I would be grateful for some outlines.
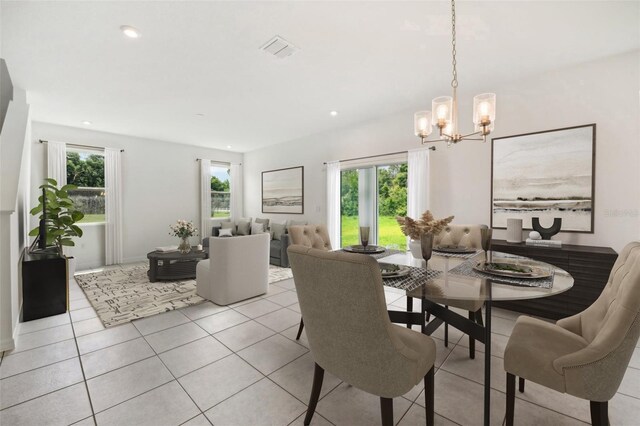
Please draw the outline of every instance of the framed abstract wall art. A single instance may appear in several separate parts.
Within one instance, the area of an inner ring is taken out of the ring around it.
[[[262,172],[262,213],[277,213],[300,214],[304,214],[304,166],[295,167]]]
[[[595,146],[596,124],[585,125],[492,139],[492,180],[491,227],[499,229],[505,229],[507,218],[523,218],[523,228],[531,230],[531,217],[539,217],[542,226],[549,226],[557,216],[562,219],[562,232],[572,232],[593,233],[594,223]]]

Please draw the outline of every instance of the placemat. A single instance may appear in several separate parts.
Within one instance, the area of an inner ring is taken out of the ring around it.
[[[339,250],[342,252],[354,254],[364,254],[373,257],[374,259],[378,259],[396,254],[402,253],[406,253],[404,251],[396,249],[386,249],[386,251],[382,253],[372,254],[360,253],[356,253],[348,252],[344,250]]]
[[[475,256],[480,252],[483,250],[476,250],[475,252],[471,253],[453,253],[441,252],[434,249],[433,248],[432,255],[436,255],[442,257],[449,257],[456,258],[469,259]]]
[[[407,267],[411,270],[409,274],[405,276],[394,278],[383,278],[384,285],[408,291],[414,290],[422,285],[427,281],[432,279],[442,274],[442,271],[415,267]]]
[[[553,287],[554,269],[549,277],[536,279],[522,279],[507,277],[501,277],[476,271],[473,267],[475,265],[475,261],[467,261],[450,270],[449,273],[469,276],[482,279],[489,279],[494,282],[504,284],[529,287],[535,287],[549,289]]]

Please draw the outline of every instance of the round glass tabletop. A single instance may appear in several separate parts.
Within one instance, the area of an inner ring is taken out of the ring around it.
[[[562,293],[570,289],[573,285],[573,277],[565,271],[550,264],[533,260],[529,258],[498,252],[492,252],[492,262],[498,262],[503,259],[509,262],[524,266],[533,266],[539,269],[547,269],[552,275],[545,280],[536,280],[538,285],[550,285],[550,288],[532,286],[533,282],[516,284],[512,278],[508,284],[509,279],[490,275],[471,270],[473,265],[485,260],[485,254],[481,251],[474,256],[467,258],[440,255],[435,252],[428,263],[428,269],[442,271],[434,277],[422,283],[416,283],[417,286],[407,293],[413,297],[419,298],[424,297],[435,302],[450,300],[486,300],[499,301],[532,299],[546,297]],[[424,260],[414,258],[408,251],[407,253],[396,254],[378,259],[378,262],[424,268],[425,264]],[[516,281],[524,281],[523,278]]]

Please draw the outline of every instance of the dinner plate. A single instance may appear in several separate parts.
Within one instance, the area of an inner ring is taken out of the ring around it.
[[[440,245],[442,246],[437,246],[432,250],[445,253],[456,254],[466,254],[475,253],[477,249],[466,247],[458,246],[454,246]]]
[[[383,253],[386,251],[385,247],[373,245],[369,245],[365,247],[361,245],[350,245],[352,246],[347,246],[342,249],[345,251],[354,253],[365,254],[376,254]]]
[[[406,276],[410,273],[410,268],[406,266],[402,265],[398,265],[385,263],[379,263],[380,268],[381,270],[381,274],[383,279],[388,278],[394,278]]]
[[[487,263],[483,261],[476,264],[473,268],[477,271],[497,276],[525,279],[535,279],[546,278],[551,275],[551,271],[547,268],[538,267],[533,265],[522,265],[510,262],[497,262]],[[500,269],[495,266],[502,265],[508,267],[519,268],[522,270]]]

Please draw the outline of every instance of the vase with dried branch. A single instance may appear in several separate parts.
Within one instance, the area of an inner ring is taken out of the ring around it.
[[[407,216],[397,216],[396,219],[401,228],[402,232],[411,239],[409,246],[414,257],[422,259],[421,245],[420,241],[423,234],[430,234],[434,236],[441,232],[454,218],[454,216],[450,216],[442,219],[436,219],[428,209],[421,216],[418,220],[412,218]]]

